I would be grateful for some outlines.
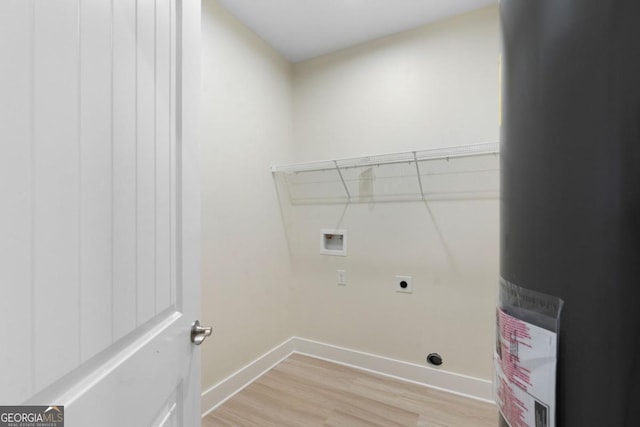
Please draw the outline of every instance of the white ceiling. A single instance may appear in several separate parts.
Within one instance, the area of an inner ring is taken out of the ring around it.
[[[229,11],[290,61],[297,62],[364,42],[370,40],[417,27],[421,25],[483,7],[496,2],[498,0],[217,0]]]

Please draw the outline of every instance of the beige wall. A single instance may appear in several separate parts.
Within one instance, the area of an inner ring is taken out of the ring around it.
[[[445,358],[443,369],[486,379],[491,378],[491,350],[498,272],[499,200],[464,200],[340,206],[294,206],[290,210],[288,235],[291,243],[296,281],[296,335],[307,338],[424,365],[426,353],[437,351]],[[485,142],[498,141],[498,8],[490,7],[432,25],[295,65],[294,70],[294,160],[306,161]],[[320,228],[347,228],[349,252],[346,258],[318,255]],[[392,287],[396,274],[414,277],[414,294],[395,293]],[[348,286],[336,286],[337,268],[347,269]]]
[[[314,161],[339,156],[344,157],[484,142],[498,141],[498,75],[499,23],[497,5],[464,15],[297,64],[294,68],[295,161]]]
[[[203,323],[215,326],[214,336],[203,348],[203,390],[208,388],[293,335],[421,364],[429,351],[439,351],[444,357],[446,370],[488,379],[491,374],[491,349],[498,262],[498,200],[473,200],[340,206],[281,206],[268,166],[273,163],[314,160],[492,141],[497,141],[497,85],[498,21],[497,8],[490,8],[292,66],[211,0],[203,3],[203,297]],[[318,254],[318,229],[340,226],[349,229],[349,254],[346,258],[322,256]],[[414,276],[414,294],[404,295],[391,291],[395,274]],[[348,286],[336,286],[337,268],[347,269]]]
[[[214,326],[214,335],[203,347],[203,386],[205,390],[291,336],[292,331],[289,307],[290,262],[277,197],[269,168],[269,164],[289,160],[291,151],[292,106],[290,65],[256,36],[242,26],[213,0],[204,0],[202,21],[203,41],[202,151],[201,156],[203,176],[202,255],[203,264],[202,323]]]

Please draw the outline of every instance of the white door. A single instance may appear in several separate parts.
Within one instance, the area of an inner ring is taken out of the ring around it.
[[[65,427],[127,426],[200,426],[200,362],[198,348],[190,342],[190,330],[199,313],[199,196],[196,149],[199,61],[200,3],[193,0],[0,0],[0,405],[21,404],[65,405]]]

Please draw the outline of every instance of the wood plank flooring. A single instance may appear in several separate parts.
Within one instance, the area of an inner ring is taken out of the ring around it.
[[[498,411],[494,405],[473,400],[421,386],[396,380],[298,354],[294,354],[278,365],[203,419],[202,427],[254,426],[267,427],[333,426],[338,427],[382,426],[459,427],[494,427],[498,425]]]

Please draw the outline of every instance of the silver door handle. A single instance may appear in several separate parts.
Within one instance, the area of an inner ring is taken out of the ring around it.
[[[191,333],[191,342],[196,345],[200,345],[206,338],[212,334],[212,327],[204,327],[200,326],[200,323],[197,319],[192,326]]]

